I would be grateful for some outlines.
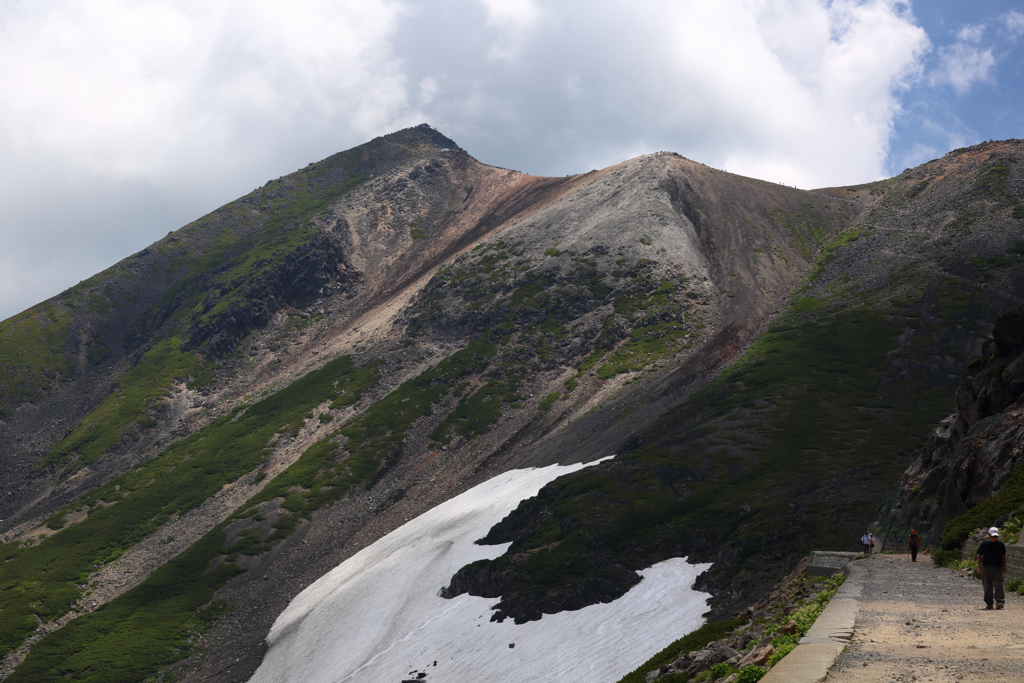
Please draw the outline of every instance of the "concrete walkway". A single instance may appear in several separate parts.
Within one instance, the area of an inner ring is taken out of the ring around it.
[[[946,569],[936,568],[926,556],[911,564],[907,555],[877,555],[850,563],[850,576],[799,645],[761,680],[765,683],[862,683],[983,681],[987,683],[1024,681],[1024,597],[1008,593],[1005,610],[985,611],[980,582]]]

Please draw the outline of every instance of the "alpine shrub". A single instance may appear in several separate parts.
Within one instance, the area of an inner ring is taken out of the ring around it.
[[[769,666],[773,666],[776,664],[798,645],[794,642],[781,643],[776,649],[776,651],[769,658],[768,662]]]
[[[756,683],[767,673],[767,669],[763,667],[755,665],[750,665],[743,668],[738,674],[735,683]]]
[[[712,665],[709,669],[711,676],[711,680],[716,680],[729,675],[736,670],[726,662],[722,662]]]

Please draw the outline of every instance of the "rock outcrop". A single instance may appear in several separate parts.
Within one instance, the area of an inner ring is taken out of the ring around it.
[[[896,492],[881,513],[880,525],[890,547],[901,544],[911,528],[917,530],[925,546],[939,543],[946,523],[994,496],[1000,491],[1024,456],[1024,308],[1000,316],[994,327],[992,337],[984,344],[981,357],[972,361],[955,397],[956,411],[941,422],[918,457],[901,478]]]

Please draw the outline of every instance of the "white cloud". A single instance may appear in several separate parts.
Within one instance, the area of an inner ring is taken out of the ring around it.
[[[516,59],[524,43],[540,21],[542,12],[534,0],[478,0],[486,11],[486,25],[497,33],[488,51],[488,59],[511,62]]]
[[[882,175],[894,118],[899,109],[898,92],[920,75],[920,58],[930,44],[922,30],[911,23],[896,2],[834,2],[828,5],[809,2],[792,2],[783,16],[754,13],[751,33],[738,39],[757,46],[748,76],[749,88],[755,89],[756,95],[734,110],[740,115],[734,123],[739,129],[763,126],[725,160],[730,170],[790,182],[804,187],[849,182],[855,177],[868,178]],[[789,28],[785,34],[775,30],[781,21]]]
[[[1024,14],[1012,10],[1003,15],[1003,19],[1007,28],[1015,38],[1024,35]]]
[[[627,153],[671,149],[713,165],[806,187],[858,181],[882,176],[893,119],[899,108],[899,91],[920,75],[920,60],[930,43],[903,3],[884,0],[779,0],[723,0],[713,3],[681,3],[668,0],[636,0],[628,5],[564,0],[544,6],[544,17],[531,28],[529,49],[519,52],[515,70],[483,66],[461,54],[426,66],[464,84],[430,110],[432,122],[490,161],[530,172],[558,175],[614,163]]]
[[[565,92],[569,98],[576,98],[582,94],[581,77],[579,74],[568,74],[565,79]]]
[[[0,6],[0,154],[0,233],[7,257],[26,265],[16,287],[0,282],[0,318],[69,286],[204,212],[268,179],[322,157],[323,142],[341,150],[393,127],[407,107],[404,78],[389,42],[403,8],[393,0],[313,1],[284,5],[267,0],[206,2],[132,2],[128,0],[97,0],[87,3],[55,0],[45,3],[5,3]],[[30,280],[50,287],[28,288]]]
[[[997,61],[991,48],[979,48],[962,42],[958,42],[940,49],[939,60],[939,70],[931,75],[932,83],[939,84],[943,83],[951,85],[960,96],[966,93],[975,83],[991,81],[991,70]]]
[[[439,87],[435,79],[429,76],[420,80],[419,87],[419,101],[422,106],[427,106],[432,103],[439,91]]]
[[[388,113],[403,104],[402,80],[386,42],[398,14],[395,6],[385,2],[299,3],[284,9],[272,2],[240,2],[159,4],[101,0],[89,3],[49,3],[46,15],[3,18],[0,54],[0,90],[18,95],[0,99],[0,117],[20,130],[16,141],[9,134],[3,142],[33,148],[62,148],[89,171],[121,178],[156,173],[160,166],[177,162],[183,156],[220,156],[233,135],[321,124],[343,112],[353,133],[363,135],[376,132]]]
[[[59,291],[215,207],[281,174],[390,130],[428,120],[484,161],[536,173],[559,175],[605,166],[642,152],[670,149],[714,166],[806,187],[858,182],[881,176],[901,92],[917,78],[929,40],[901,0],[721,0],[711,3],[664,0],[343,0],[310,0],[287,4],[239,0],[160,2],[52,0],[48,3],[0,3],[0,234],[9,257],[27,265],[18,283],[53,281],[18,300],[21,308]],[[0,319],[14,312],[14,288],[0,281]]]
[[[979,42],[984,32],[985,26],[978,24],[974,25],[970,24],[966,24],[957,32],[957,36],[960,41],[967,42]]]

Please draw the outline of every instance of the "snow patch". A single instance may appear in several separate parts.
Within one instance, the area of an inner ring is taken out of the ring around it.
[[[674,639],[700,627],[708,595],[691,589],[696,576],[711,565],[690,565],[682,557],[668,560],[642,571],[643,581],[617,601],[553,615],[523,625],[490,622],[491,607],[499,601],[464,595],[447,601],[436,594],[459,568],[475,560],[499,557],[508,546],[480,546],[473,543],[525,499],[534,495],[549,481],[587,466],[582,464],[508,471],[430,510],[356,554],[301,592],[277,619],[267,638],[270,648],[251,683],[340,683],[352,681],[395,683],[414,678],[428,683],[503,682],[540,680],[614,682]]]

